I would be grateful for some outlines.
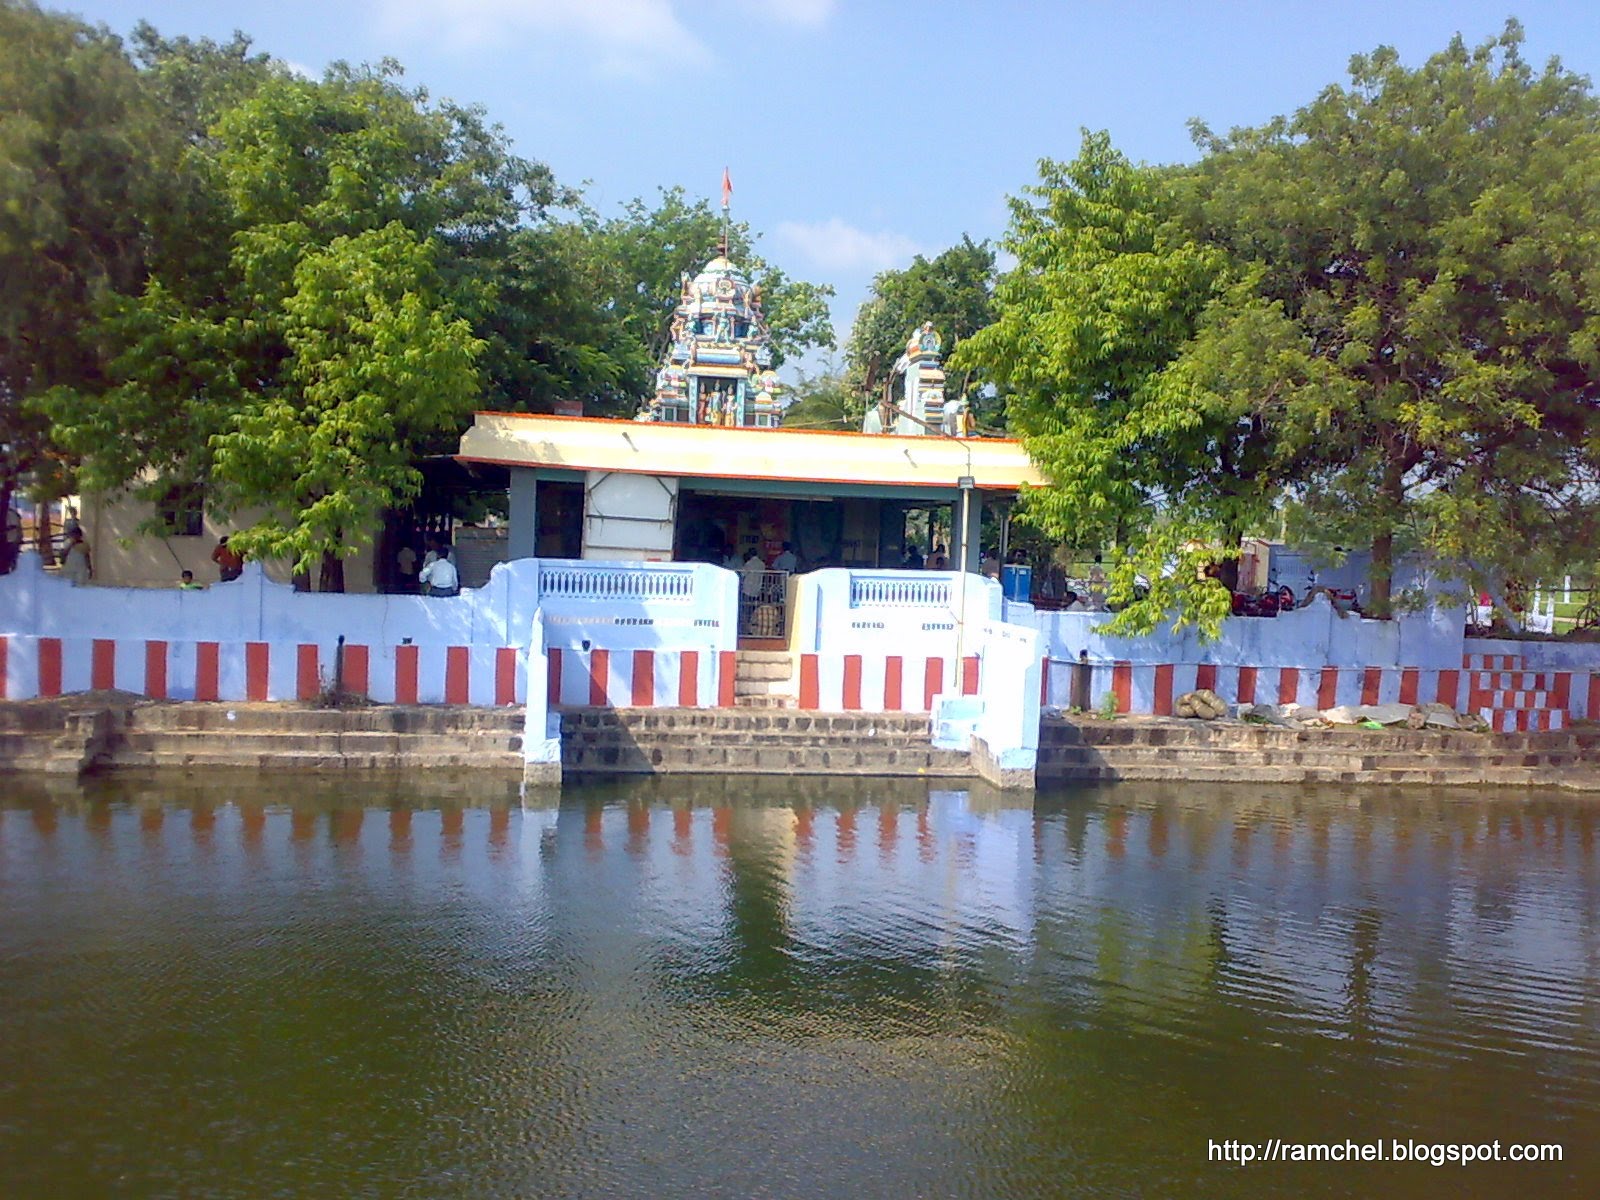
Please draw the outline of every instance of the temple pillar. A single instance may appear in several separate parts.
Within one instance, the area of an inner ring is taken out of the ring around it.
[[[536,499],[537,479],[534,470],[512,467],[510,473],[508,524],[508,558],[512,560],[535,557],[538,531]]]

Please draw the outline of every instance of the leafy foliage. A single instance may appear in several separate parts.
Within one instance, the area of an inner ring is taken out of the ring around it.
[[[204,481],[214,511],[266,508],[269,514],[236,538],[246,552],[292,556],[302,572],[317,558],[353,554],[381,512],[414,494],[421,481],[412,463],[434,436],[455,432],[479,395],[476,361],[484,348],[465,322],[492,309],[505,253],[524,215],[555,195],[547,171],[514,158],[474,110],[427,105],[424,94],[403,90],[387,65],[376,72],[337,67],[320,83],[277,74],[263,76],[245,100],[230,104],[203,138],[191,141],[185,158],[211,220],[204,242],[228,250],[222,259],[178,250],[160,257],[142,293],[109,304],[102,332],[116,348],[113,389],[58,391],[49,405],[62,441],[86,459],[85,483],[102,490],[137,481],[150,494],[175,482]]]
[[[1151,629],[1169,609],[1214,631],[1227,597],[1194,569],[1206,558],[1224,556],[1287,495],[1300,525],[1330,542],[1373,546],[1372,609],[1388,611],[1395,553],[1415,546],[1469,581],[1553,568],[1593,541],[1599,480],[1596,408],[1600,344],[1600,112],[1586,82],[1553,62],[1537,73],[1520,59],[1521,30],[1512,21],[1501,36],[1471,51],[1458,40],[1413,71],[1386,48],[1353,60],[1349,87],[1331,87],[1293,116],[1219,137],[1195,127],[1205,157],[1192,167],[1162,169],[1130,165],[1102,135],[1089,135],[1073,164],[1043,163],[1040,184],[1015,204],[1007,245],[1019,262],[998,287],[999,318],[956,351],[954,366],[980,369],[1006,393],[1011,422],[1053,483],[1026,496],[1025,515],[1060,538],[1113,548],[1113,597],[1130,601],[1137,573],[1153,581],[1149,597],[1120,614],[1122,629]]]
[[[1209,306],[1228,291],[1226,255],[1191,238],[1175,220],[1171,197],[1160,174],[1128,163],[1102,134],[1085,134],[1081,155],[1070,163],[1042,162],[1040,183],[1013,204],[1013,224],[1006,242],[1018,265],[999,282],[996,322],[972,335],[952,356],[953,369],[980,369],[1007,394],[1009,422],[1052,485],[1027,492],[1021,511],[1028,522],[1078,546],[1109,548],[1110,599],[1127,605],[1117,619],[1120,630],[1148,630],[1174,605],[1181,623],[1194,620],[1212,628],[1227,612],[1228,596],[1192,568],[1170,570],[1171,560],[1223,540],[1244,512],[1261,503],[1270,483],[1240,470],[1266,456],[1260,422],[1250,421],[1250,399],[1197,368],[1187,378],[1166,370],[1193,338]],[[1139,574],[1152,584],[1142,599],[1134,597]]]
[[[0,0],[0,179],[0,502],[8,503],[13,490],[25,482],[46,495],[59,495],[69,488],[71,462],[54,439],[36,403],[53,389],[99,386],[103,362],[88,331],[100,296],[136,285],[144,272],[144,214],[155,207],[163,164],[171,161],[172,147],[140,85],[138,75],[115,36],[70,17],[43,12],[29,0]]]
[[[831,366],[819,374],[810,376],[802,374],[799,380],[789,391],[789,402],[783,413],[782,424],[785,428],[860,431],[865,413],[865,406],[859,392],[850,386],[842,372]]]
[[[1282,403],[1284,445],[1305,458],[1292,489],[1307,526],[1331,542],[1371,542],[1375,606],[1388,607],[1392,558],[1400,547],[1420,547],[1446,568],[1479,577],[1553,568],[1594,535],[1596,367],[1600,367],[1600,109],[1585,80],[1553,62],[1537,72],[1520,58],[1521,29],[1511,21],[1500,36],[1470,51],[1459,39],[1412,71],[1388,47],[1353,59],[1349,86],[1331,87],[1292,117],[1218,138],[1196,129],[1206,156],[1186,184],[1190,225],[1252,271],[1256,328],[1231,348],[1210,347],[1214,367],[1245,372],[1260,343],[1294,347],[1313,384]]]

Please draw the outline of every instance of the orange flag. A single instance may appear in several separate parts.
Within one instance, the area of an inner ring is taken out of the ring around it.
[[[725,166],[722,183],[722,197],[721,206],[725,209],[729,208],[730,204],[732,189],[730,173]]]

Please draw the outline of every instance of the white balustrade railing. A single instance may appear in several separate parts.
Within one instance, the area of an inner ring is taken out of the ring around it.
[[[542,598],[587,601],[632,601],[662,603],[693,603],[695,590],[694,569],[667,565],[644,567],[601,565],[549,565],[541,565],[539,587]]]
[[[932,607],[947,608],[951,601],[951,585],[947,578],[930,578],[922,579],[891,575],[878,576],[851,573],[849,603],[851,608],[874,607]]]

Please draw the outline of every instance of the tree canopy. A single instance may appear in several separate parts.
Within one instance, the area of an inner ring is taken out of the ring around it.
[[[994,317],[995,255],[989,243],[964,236],[961,242],[930,259],[918,254],[907,268],[882,272],[874,279],[869,296],[857,311],[846,358],[847,372],[864,408],[880,397],[886,377],[905,348],[908,334],[931,320],[948,355],[965,339],[988,324]],[[966,395],[971,381],[965,374],[951,381],[951,396]]]
[[[392,66],[373,71],[336,68],[320,83],[283,74],[264,78],[186,151],[186,166],[202,179],[214,223],[201,234],[211,250],[157,257],[142,292],[106,305],[101,333],[113,350],[110,390],[60,389],[46,401],[61,442],[82,458],[85,485],[105,489],[137,482],[151,496],[173,483],[204,482],[209,506],[222,513],[262,508],[267,514],[235,539],[246,554],[292,558],[301,572],[322,558],[326,585],[338,586],[337,562],[384,511],[415,494],[421,479],[411,462],[429,436],[453,429],[469,414],[479,391],[475,361],[483,349],[468,320],[492,305],[495,264],[523,216],[551,197],[548,172],[515,158],[472,110],[427,105],[425,95],[400,88]]]
[[[52,389],[99,387],[103,363],[90,332],[97,303],[104,295],[139,286],[147,251],[144,215],[157,207],[163,165],[173,160],[173,144],[117,39],[104,29],[41,10],[29,0],[0,0],[0,161],[0,508],[9,504],[13,490],[28,480],[52,497],[68,490],[71,464],[53,440],[47,418],[33,406]]]
[[[1591,540],[1596,499],[1596,354],[1600,347],[1600,114],[1586,82],[1553,62],[1536,72],[1520,58],[1521,31],[1513,22],[1493,41],[1470,51],[1460,40],[1412,71],[1388,48],[1353,59],[1349,87],[1332,86],[1295,115],[1219,137],[1196,125],[1202,159],[1185,168],[1134,166],[1094,134],[1072,164],[1043,163],[1040,183],[1015,204],[1007,245],[1019,263],[1000,283],[997,321],[958,350],[955,365],[981,370],[1007,394],[1011,421],[1053,484],[1028,496],[1027,512],[1059,537],[1114,547],[1119,589],[1130,600],[1136,572],[1158,581],[1148,600],[1123,614],[1124,628],[1152,628],[1166,605],[1214,630],[1226,597],[1190,569],[1203,558],[1236,553],[1237,537],[1288,500],[1303,528],[1332,542],[1373,546],[1372,607],[1389,611],[1394,554],[1403,547],[1425,551],[1440,571],[1470,581],[1560,561]]]
[[[386,509],[405,505],[420,488],[419,459],[452,449],[474,407],[550,412],[557,400],[579,400],[597,414],[630,415],[650,392],[684,271],[697,271],[716,250],[722,222],[709,206],[674,190],[604,220],[539,163],[520,157],[482,112],[404,86],[399,65],[334,66],[318,81],[299,77],[236,34],[229,42],[167,37],[141,24],[126,46],[110,34],[19,0],[0,0],[0,80],[14,100],[0,118],[0,498],[25,479],[38,491],[130,489],[147,500],[199,484],[210,512],[255,521],[233,539],[247,554],[289,558],[302,573],[321,560],[324,586],[341,587],[339,560],[359,549]],[[735,224],[731,249],[764,288],[777,357],[832,343],[827,289],[791,279],[750,252],[754,235]]]

